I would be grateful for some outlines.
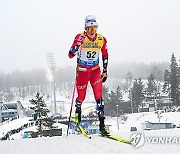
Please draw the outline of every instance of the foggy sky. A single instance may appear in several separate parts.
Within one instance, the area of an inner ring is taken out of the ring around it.
[[[150,63],[156,61],[170,61],[171,54],[174,53],[178,61],[180,58],[180,0],[91,0],[87,1],[83,0],[0,0],[0,71],[8,72],[17,69],[23,70],[40,67],[47,67],[46,57],[46,53],[50,52],[54,53],[55,59],[57,66],[76,65],[76,56],[73,60],[69,59],[67,55],[76,34],[84,30],[84,20],[87,15],[91,14],[96,16],[99,27],[98,28],[98,32],[103,34],[106,38],[108,42],[109,54],[109,65],[116,62],[132,61]]]

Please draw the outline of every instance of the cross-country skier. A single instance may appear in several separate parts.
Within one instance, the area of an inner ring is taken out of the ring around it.
[[[76,85],[78,96],[76,99],[76,103],[75,105],[76,109],[75,114],[75,119],[77,123],[81,123],[81,105],[85,98],[87,86],[89,81],[92,87],[95,99],[97,103],[97,110],[100,123],[99,128],[102,135],[108,135],[109,133],[105,127],[104,121],[105,117],[104,112],[104,104],[102,96],[102,82],[105,82],[107,78],[108,53],[107,45],[106,44],[107,42],[104,36],[98,33],[97,32],[98,25],[94,16],[90,15],[88,15],[85,20],[85,31],[78,34],[76,36],[69,52],[69,57],[72,58],[77,54],[77,68]],[[102,75],[101,73],[99,65],[99,56],[100,52],[102,53],[103,68]]]

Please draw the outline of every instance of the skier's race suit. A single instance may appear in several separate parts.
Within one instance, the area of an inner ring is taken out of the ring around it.
[[[108,55],[107,42],[104,36],[100,34],[96,33],[95,37],[93,39],[89,38],[86,34],[86,32],[82,32],[76,36],[69,52],[69,57],[72,58],[77,54],[77,69],[76,84],[78,96],[76,100],[76,107],[81,107],[81,105],[84,100],[85,99],[87,86],[89,81],[92,87],[95,99],[97,103],[97,108],[99,117],[104,117],[104,105],[102,97],[102,84],[101,73],[99,65],[99,56],[100,52],[102,53],[103,69],[103,73],[107,73]]]

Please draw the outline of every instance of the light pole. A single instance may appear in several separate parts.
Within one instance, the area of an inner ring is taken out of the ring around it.
[[[49,88],[50,94],[50,109],[52,115],[53,113],[53,105],[52,92],[52,85],[53,79],[50,69],[48,69],[47,74],[47,78],[49,82],[50,90]]]
[[[118,105],[119,107],[118,103],[116,106],[117,108],[117,125],[119,131],[119,126],[118,113]]]
[[[52,76],[52,82],[53,88],[54,102],[54,113],[58,112],[57,111],[56,106],[56,92],[55,77],[55,60],[53,54],[54,53],[47,53],[46,57],[47,55],[47,61],[49,69],[50,68]]]

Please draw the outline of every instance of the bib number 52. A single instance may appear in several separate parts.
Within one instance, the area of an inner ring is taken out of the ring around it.
[[[90,58],[95,58],[96,52],[94,51],[87,51],[87,56],[85,57]]]

